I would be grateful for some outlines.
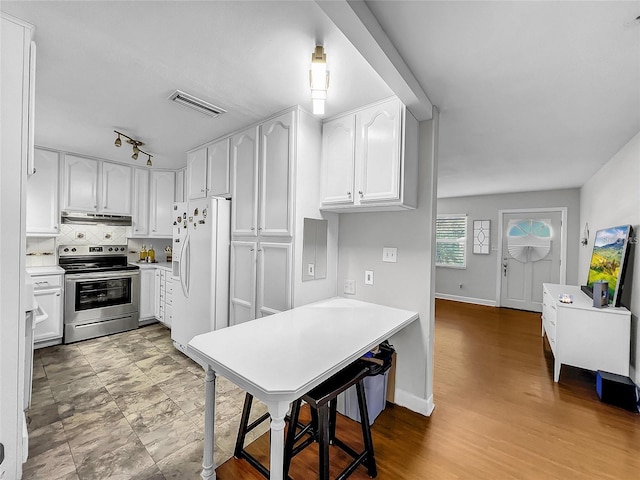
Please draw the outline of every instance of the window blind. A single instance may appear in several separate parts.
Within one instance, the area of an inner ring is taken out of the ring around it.
[[[467,221],[467,215],[449,215],[445,216],[438,216],[436,220],[436,266],[441,266],[459,268],[466,268],[466,262]]]

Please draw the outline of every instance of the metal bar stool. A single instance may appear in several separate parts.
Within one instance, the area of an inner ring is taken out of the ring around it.
[[[371,372],[371,363],[359,360],[345,368],[315,388],[293,403],[285,442],[284,463],[284,472],[287,477],[292,458],[315,440],[319,442],[319,480],[329,480],[329,447],[330,443],[341,449],[355,459],[338,475],[337,480],[343,480],[353,473],[361,463],[365,466],[371,479],[376,477],[377,473],[365,394],[363,381]],[[337,395],[356,384],[364,447],[364,451],[358,453],[335,436]],[[298,419],[302,400],[310,405],[312,420],[298,432],[299,424]],[[300,443],[295,445],[305,434],[307,438]]]

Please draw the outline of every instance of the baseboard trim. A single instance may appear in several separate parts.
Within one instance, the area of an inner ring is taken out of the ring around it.
[[[424,399],[403,390],[396,388],[394,401],[396,405],[398,405],[425,416],[430,416],[435,407],[432,394],[428,399]]]
[[[477,298],[460,296],[448,294],[439,293],[435,293],[434,298],[455,301],[464,303],[468,303],[487,306],[496,306],[496,301],[492,300],[481,299]]]

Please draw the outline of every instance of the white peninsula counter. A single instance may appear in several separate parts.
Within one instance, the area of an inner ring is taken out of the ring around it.
[[[220,374],[267,404],[271,418],[270,480],[283,480],[284,420],[289,404],[418,318],[419,313],[355,300],[336,297],[223,329],[196,336],[189,343],[190,352],[208,366],[206,373],[205,438],[202,479],[216,479],[213,453],[215,390],[215,375]]]

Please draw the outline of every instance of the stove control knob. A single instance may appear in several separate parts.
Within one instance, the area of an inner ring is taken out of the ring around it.
[[[76,248],[75,247],[71,249],[72,252],[76,252]]]
[[[112,247],[109,247],[108,251],[111,251],[109,252],[113,251],[113,248]]]
[[[120,250],[124,252],[125,251],[125,247],[121,247]]]
[[[64,252],[68,252],[69,250],[69,248],[64,248],[63,250]]]

